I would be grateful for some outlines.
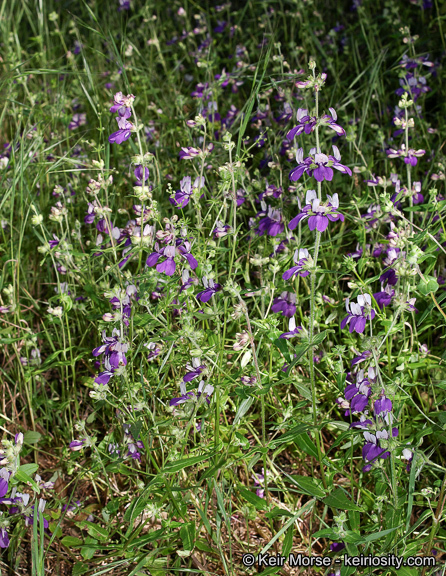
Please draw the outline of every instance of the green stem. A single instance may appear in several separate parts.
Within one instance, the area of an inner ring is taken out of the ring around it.
[[[446,474],[443,479],[437,506],[433,521],[426,552],[427,555],[431,555],[432,548],[434,539],[438,529],[440,522],[446,499],[445,491],[446,489]],[[421,575],[424,576],[426,571],[426,567],[425,566]]]
[[[261,410],[262,432],[263,459],[264,477],[265,498],[268,503],[269,499],[269,494],[267,482],[267,453],[266,446],[267,448],[266,432],[265,409],[265,395],[261,393]],[[256,373],[258,387],[261,388],[261,377],[253,334],[248,312],[246,304],[242,298],[238,296],[241,305],[244,312],[247,324],[247,328],[250,338],[251,346]]]
[[[310,348],[309,351],[309,356],[310,376],[312,400],[313,419],[319,463],[322,481],[325,488],[327,488],[327,484],[323,467],[320,434],[317,428],[316,388],[315,383],[313,347],[314,331],[315,301],[315,292],[316,270],[318,256],[320,245],[321,235],[320,231],[316,231],[316,235],[313,260],[314,261],[313,268],[311,275],[310,302],[310,314],[309,337]],[[318,190],[320,187],[320,183],[318,183]]]
[[[406,163],[407,171],[407,179],[408,191],[409,195],[410,207],[413,207],[412,185],[411,180],[411,165]],[[405,130],[405,134],[406,154],[409,148],[409,133],[408,135],[409,130],[408,121],[409,121],[407,108],[405,108],[405,123],[406,121]],[[410,223],[411,235],[413,232],[413,211],[410,211],[409,220],[410,218]]]

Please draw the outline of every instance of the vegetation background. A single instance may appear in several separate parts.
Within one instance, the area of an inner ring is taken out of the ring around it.
[[[2,456],[0,475],[0,572],[6,574],[58,575],[275,574],[444,574],[445,432],[446,377],[444,368],[445,282],[445,25],[445,0],[252,0],[227,2],[135,0],[11,0],[0,5],[0,220],[0,355]],[[340,563],[329,567],[245,567],[242,556],[261,553],[338,558],[360,554],[435,557],[436,567],[351,568]],[[318,184],[310,168],[297,182],[289,179],[299,148],[331,154],[334,143],[351,175],[338,172]],[[307,205],[306,192],[317,188],[325,210],[340,211],[325,231],[313,230],[305,218],[291,230],[291,221]],[[372,299],[360,310],[366,330],[341,328],[346,300],[366,294]],[[131,130],[109,142],[116,128],[113,99],[118,92],[136,96],[117,107],[131,109]],[[365,385],[369,413],[351,406],[354,382]],[[286,134],[299,123],[298,109],[309,111],[308,131],[290,139]],[[361,414],[378,428],[368,437],[360,427],[350,426]],[[363,447],[375,442],[390,456],[367,459]],[[300,262],[302,269],[286,281],[282,274]],[[176,249],[153,260],[170,241]],[[392,401],[380,414],[376,401]],[[345,133],[329,130],[335,120]]]

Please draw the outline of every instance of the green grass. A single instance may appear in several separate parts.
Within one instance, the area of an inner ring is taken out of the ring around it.
[[[8,487],[30,495],[29,504],[10,514],[11,504],[1,503],[0,527],[7,531],[11,543],[1,553],[0,573],[42,575],[243,574],[262,570],[243,567],[242,554],[336,556],[329,544],[344,541],[347,554],[418,556],[437,550],[437,568],[363,569],[360,574],[442,574],[444,547],[445,450],[444,289],[445,247],[444,69],[443,2],[424,10],[410,2],[364,2],[354,11],[349,2],[289,0],[232,2],[218,11],[214,2],[132,2],[132,9],[118,12],[119,2],[12,1],[0,6],[0,145],[10,145],[0,157],[0,307],[1,428],[5,442],[21,431],[25,436],[20,455],[6,442],[4,467],[12,472]],[[361,366],[377,365],[370,407],[383,391],[392,401],[398,437],[383,444],[392,454],[363,473],[363,436],[335,400],[343,398],[352,359],[368,349],[375,354]],[[362,335],[340,328],[346,299],[381,291],[379,278],[389,264],[370,253],[379,244],[406,252],[396,265],[398,277],[392,304],[381,310],[373,299],[376,316]],[[328,155],[334,142],[353,177],[335,172],[332,182],[318,183],[308,174],[295,183],[288,178],[298,146],[308,155],[317,140]],[[196,269],[177,254],[175,275],[167,276],[144,264],[167,221],[180,239],[184,227],[198,265]],[[287,227],[311,188],[323,199],[337,192],[344,221],[331,222],[323,234],[310,231],[306,219],[292,231]],[[125,368],[114,374],[106,388],[92,384],[100,371],[91,352],[118,328],[127,347]],[[415,128],[396,136],[392,120],[401,97],[395,93],[408,71],[425,78],[430,90],[407,108]],[[331,142],[336,133],[323,126],[283,147],[300,107],[313,115],[335,109],[347,135]],[[116,92],[135,95],[131,120],[140,130],[123,144],[109,144],[108,136],[118,128],[109,107]],[[282,212],[285,229],[275,236],[256,234],[262,208],[259,198],[268,185],[284,189],[280,197],[265,196],[266,204]],[[203,395],[173,409],[168,402],[181,396],[180,384],[194,358],[207,367],[186,388],[196,393],[200,379],[214,388],[207,404]],[[296,294],[296,324],[304,328],[295,340],[278,339],[288,328],[288,319],[270,309],[283,290]],[[296,248],[306,248],[317,263],[306,277],[283,280]],[[178,210],[169,201],[185,176],[205,178],[204,190],[195,190],[188,205]],[[411,195],[400,194],[398,210],[389,199],[396,190],[389,177],[396,172],[402,187],[420,181],[424,202],[414,205]],[[105,217],[102,231],[83,220],[95,197],[87,192],[89,181],[103,179],[96,205]],[[150,209],[145,241],[123,244],[137,224],[134,204]],[[403,143],[426,152],[412,168],[385,153]],[[130,284],[138,287],[127,318],[108,302]],[[311,74],[310,60],[328,77],[319,93],[294,86]],[[150,194],[139,200],[133,169],[143,162],[149,169]],[[212,101],[225,122],[204,120],[204,129],[187,125]],[[197,299],[204,275],[222,286],[206,303]],[[181,147],[201,148],[213,143],[211,153],[191,160],[179,160]],[[404,70],[402,57],[417,58],[428,55],[435,66]],[[180,292],[182,269],[189,269],[193,287]],[[300,574],[335,574],[334,567],[301,569]],[[231,227],[229,236],[212,237],[218,222]],[[379,208],[376,223],[363,217],[371,204]],[[70,130],[74,114],[86,114],[86,123]],[[402,450],[407,446],[415,455],[408,472]],[[374,176],[388,178],[383,187],[366,185]],[[111,240],[103,228],[112,225],[123,232]],[[199,83],[208,83],[204,97],[192,96]],[[286,567],[266,569],[263,573],[292,574]],[[286,104],[294,111],[291,119],[279,120]],[[73,452],[68,444],[84,439],[84,448]],[[128,263],[120,267],[124,248],[130,248]],[[39,487],[36,472],[54,488]],[[244,190],[244,204],[236,205],[238,190]],[[153,360],[146,345],[161,349]],[[43,514],[37,510],[40,497],[47,501]],[[130,458],[128,449],[140,452],[140,460]],[[417,314],[405,306],[414,297]],[[213,31],[223,21],[230,22],[222,32]],[[231,84],[224,86],[224,70],[231,75]],[[400,237],[393,240],[391,219]],[[60,244],[49,248],[55,234]],[[354,573],[343,566],[341,576]]]

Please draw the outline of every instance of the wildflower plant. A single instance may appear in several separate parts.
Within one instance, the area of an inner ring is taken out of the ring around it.
[[[310,559],[334,561],[320,573],[349,576],[348,558],[389,557],[404,564],[381,567],[387,575],[439,575],[444,568],[445,438],[444,340],[446,268],[444,118],[441,105],[445,85],[441,2],[374,3],[348,0],[332,7],[326,2],[173,3],[113,0],[103,12],[100,3],[81,4],[75,14],[48,11],[51,3],[37,3],[20,12],[14,2],[1,8],[3,87],[0,162],[0,332],[1,348],[0,544],[3,562],[16,573],[130,574],[191,572],[238,575],[244,558],[302,553]]]

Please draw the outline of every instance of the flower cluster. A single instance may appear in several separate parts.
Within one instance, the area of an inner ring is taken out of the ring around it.
[[[308,226],[311,231],[316,230],[323,233],[327,228],[330,221],[344,221],[344,216],[338,211],[339,205],[339,199],[336,193],[333,196],[327,195],[327,201],[322,204],[315,190],[308,190],[306,194],[306,205],[302,208],[300,213],[291,220],[288,226],[290,230],[294,230],[300,221],[308,217]]]
[[[296,115],[298,123],[298,125],[293,128],[288,132],[287,137],[290,141],[304,132],[307,135],[314,131],[317,125],[325,125],[334,130],[339,135],[345,135],[345,131],[341,126],[336,123],[337,119],[336,111],[332,108],[329,107],[330,115],[323,115],[319,118],[309,116],[308,110],[299,108]]]
[[[318,152],[316,148],[310,149],[310,155],[304,159],[303,148],[299,148],[296,154],[296,161],[298,165],[290,171],[289,179],[295,182],[299,180],[304,173],[311,177],[313,176],[319,182],[333,180],[333,168],[344,174],[352,175],[351,169],[341,163],[341,156],[338,147],[333,144],[333,155],[328,155]]]
[[[94,380],[96,384],[106,385],[115,372],[127,365],[127,361],[126,354],[128,350],[128,344],[121,336],[120,330],[115,328],[114,328],[110,337],[106,337],[106,331],[104,330],[102,334],[103,344],[92,351],[93,357],[104,356],[102,361],[105,369]]]
[[[156,234],[157,241],[155,244],[155,251],[150,254],[146,261],[146,266],[151,267],[156,266],[156,270],[161,273],[165,273],[168,276],[173,276],[177,265],[176,261],[185,260],[192,270],[198,267],[198,263],[190,251],[192,246],[190,241],[187,237],[187,232],[185,228],[181,228],[180,233],[180,237],[177,237],[177,230],[172,222],[165,225],[165,231],[160,230]]]
[[[118,125],[118,130],[109,136],[109,142],[120,144],[129,139],[134,128],[133,124],[127,120],[132,116],[132,110],[131,110],[135,97],[132,95],[123,96],[122,92],[117,92],[114,97],[114,103],[110,110],[110,112],[119,114],[116,118]]]
[[[338,398],[337,403],[345,412],[345,416],[359,416],[359,420],[351,423],[350,428],[362,430],[365,442],[362,451],[363,458],[366,463],[363,467],[363,473],[371,470],[372,466],[380,460],[387,459],[390,455],[391,450],[395,448],[392,439],[398,437],[398,428],[393,426],[394,417],[392,412],[393,406],[392,402],[386,395],[384,390],[379,388],[378,384],[377,367],[369,364],[367,371],[362,368],[347,375],[346,381],[347,385],[345,389],[344,398]],[[351,364],[352,368],[360,363],[370,361],[372,354],[369,350],[354,358]],[[373,408],[373,415],[369,414]]]
[[[174,196],[169,199],[171,204],[177,208],[184,208],[189,202],[195,191],[202,189],[204,186],[204,177],[197,177],[192,185],[191,176],[186,176],[181,180],[180,185],[180,190],[176,191]]]

